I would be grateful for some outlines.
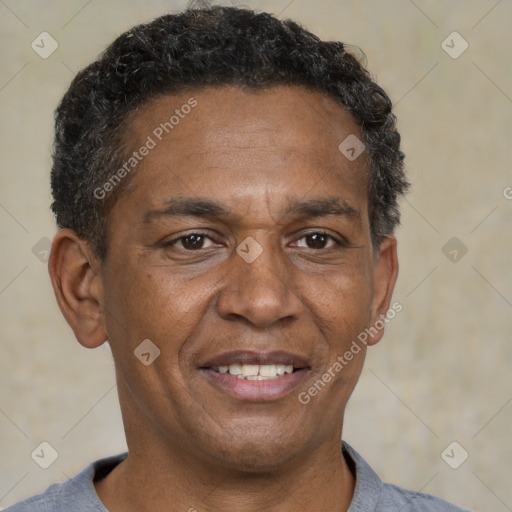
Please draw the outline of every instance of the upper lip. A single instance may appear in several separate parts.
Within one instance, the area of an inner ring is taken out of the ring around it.
[[[267,365],[276,364],[291,365],[295,368],[309,368],[308,363],[302,357],[295,354],[283,351],[260,352],[252,351],[245,351],[237,350],[223,353],[211,358],[199,366],[202,368],[216,368],[220,366],[226,366],[237,363],[251,365]]]

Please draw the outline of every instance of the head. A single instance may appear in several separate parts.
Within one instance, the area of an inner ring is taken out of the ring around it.
[[[96,61],[78,74],[57,110],[54,161],[52,173],[53,209],[59,227],[49,264],[58,303],[80,342],[91,349],[109,340],[116,365],[120,397],[129,445],[142,446],[148,429],[178,451],[233,468],[270,468],[307,454],[341,431],[344,408],[359,376],[367,346],[380,340],[383,329],[374,330],[348,365],[337,371],[335,365],[360,334],[387,313],[398,270],[394,230],[400,219],[396,201],[407,187],[391,101],[352,54],[340,42],[324,42],[294,23],[244,9],[214,8],[164,16],[121,35]],[[293,363],[295,370],[282,390],[272,379],[260,385],[231,386],[218,370],[230,363]],[[297,398],[328,372],[324,387],[307,404]]]

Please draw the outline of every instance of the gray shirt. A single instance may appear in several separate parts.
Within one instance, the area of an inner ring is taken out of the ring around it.
[[[403,489],[394,485],[384,484],[362,457],[346,443],[342,442],[342,451],[350,467],[355,470],[356,484],[354,495],[348,512],[469,512],[431,495]],[[93,482],[95,478],[101,478],[105,476],[118,464],[127,457],[127,453],[95,461],[73,478],[64,483],[52,485],[42,494],[35,496],[6,509],[5,512],[108,512],[96,494]]]

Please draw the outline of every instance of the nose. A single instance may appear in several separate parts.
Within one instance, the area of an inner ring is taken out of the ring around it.
[[[217,310],[219,315],[226,320],[243,319],[255,327],[262,328],[269,327],[285,319],[298,318],[304,306],[302,302],[293,290],[292,273],[287,267],[286,256],[278,254],[279,249],[273,250],[267,246],[255,260],[249,263],[236,253],[232,254],[233,264],[224,279],[224,285],[217,298]]]

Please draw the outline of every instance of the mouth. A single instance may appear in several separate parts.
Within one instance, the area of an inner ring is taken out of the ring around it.
[[[310,367],[305,360],[296,355],[284,352],[276,352],[262,353],[243,351],[237,351],[224,354],[209,360],[198,368],[215,387],[239,399],[251,401],[260,401],[277,399],[293,390],[307,374]]]

